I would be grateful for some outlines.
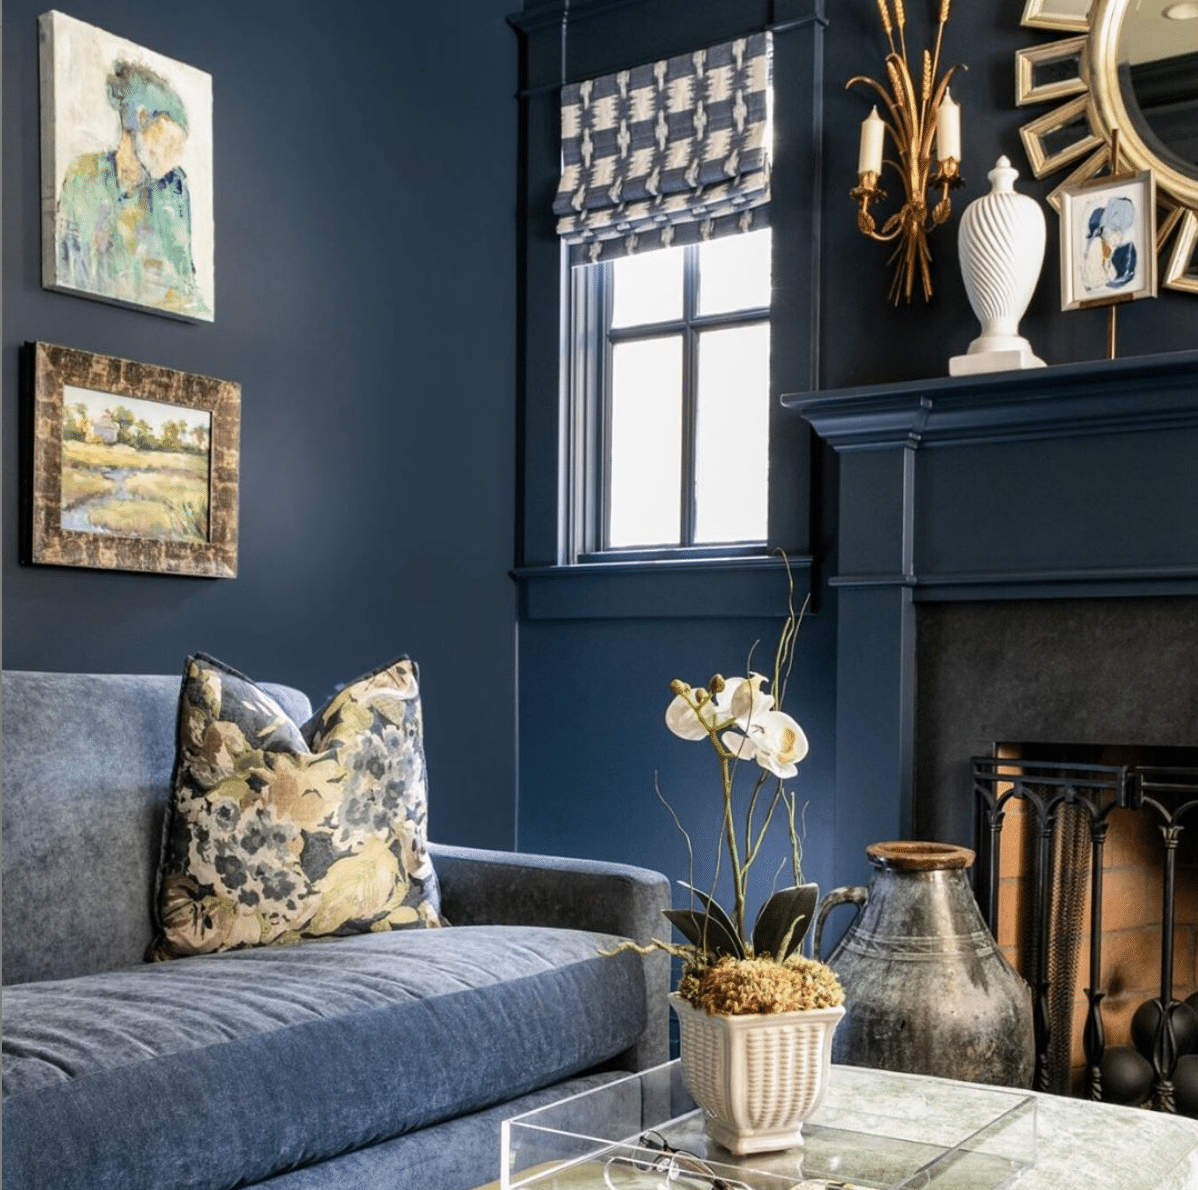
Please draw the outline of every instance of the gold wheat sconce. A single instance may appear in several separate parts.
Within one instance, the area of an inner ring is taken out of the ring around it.
[[[910,68],[905,32],[906,18],[903,0],[876,0],[889,48],[885,61],[889,90],[869,76],[856,75],[845,85],[865,84],[876,92],[885,111],[885,119],[875,106],[862,125],[857,185],[849,195],[859,205],[857,226],[865,236],[880,242],[897,242],[890,261],[895,267],[888,298],[897,306],[901,298],[910,301],[917,272],[926,302],[932,296],[928,235],[951,215],[950,191],[965,184],[960,175],[960,108],[949,93],[949,83],[960,66],[952,65],[939,77],[942,40],[949,15],[950,0],[941,0],[933,50],[924,49],[918,88]],[[901,209],[887,218],[879,229],[869,206],[887,198],[878,181],[887,164],[902,178],[904,198]],[[898,159],[884,157],[886,134],[890,137]],[[936,148],[937,171],[932,175],[933,140]],[[932,203],[929,192],[940,197]]]

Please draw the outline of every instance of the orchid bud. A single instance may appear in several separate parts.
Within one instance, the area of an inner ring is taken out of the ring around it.
[[[690,693],[692,689],[688,683],[676,678],[670,684],[671,691],[676,695],[682,696]]]
[[[708,689],[712,695],[718,695],[724,690],[726,683],[722,675],[716,674],[711,679],[708,684]]]

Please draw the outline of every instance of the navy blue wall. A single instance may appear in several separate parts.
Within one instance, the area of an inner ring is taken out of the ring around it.
[[[213,74],[217,316],[214,324],[193,326],[40,289],[39,277],[37,16],[48,4],[6,0],[4,8],[3,636],[6,667],[177,673],[189,651],[205,649],[253,676],[293,682],[319,701],[338,683],[407,651],[419,661],[423,678],[434,836],[445,841],[511,846],[515,797],[513,528],[515,473],[515,53],[505,19],[511,0],[473,0],[421,5],[382,0],[211,0],[158,6],[130,0],[76,0],[68,14]],[[234,581],[18,566],[17,363],[19,343],[37,339],[234,380],[242,384],[240,570]],[[469,747],[462,747],[463,713],[469,713]]]

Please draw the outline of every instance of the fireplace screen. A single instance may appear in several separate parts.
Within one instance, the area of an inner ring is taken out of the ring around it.
[[[972,760],[973,786],[979,807],[978,898],[992,933],[1033,990],[1037,1089],[1131,1104],[1150,1103],[1159,1110],[1198,1115],[1198,749],[1158,749],[1142,756],[1143,763],[1102,763],[1111,750],[1003,745],[997,757]],[[1160,764],[1162,750],[1173,763]]]

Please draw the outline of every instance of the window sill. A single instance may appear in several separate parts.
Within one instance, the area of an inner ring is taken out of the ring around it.
[[[637,618],[708,618],[779,617],[785,614],[785,565],[780,557],[762,556],[593,562],[564,566],[521,567],[512,572],[519,588],[522,620],[595,620]],[[812,587],[812,557],[804,556],[789,558],[795,586],[795,606],[799,606]]]

